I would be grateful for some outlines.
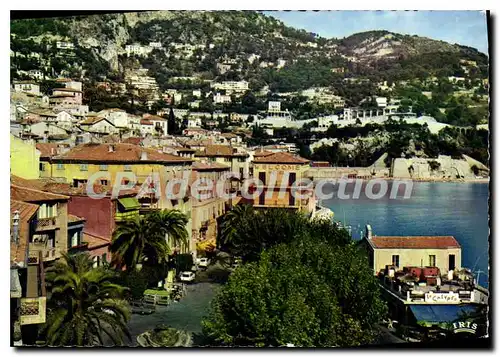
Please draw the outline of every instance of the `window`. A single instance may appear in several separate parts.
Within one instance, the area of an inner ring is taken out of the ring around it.
[[[449,257],[449,270],[455,270],[455,256],[454,254],[450,254]]]
[[[400,263],[399,256],[400,255],[392,255],[392,265],[397,266],[395,267],[399,267],[399,261]]]
[[[434,255],[429,255],[429,266],[433,267],[436,266],[436,256]]]
[[[56,166],[57,170],[64,170],[64,164],[58,163]]]
[[[41,171],[45,171],[45,164],[44,163],[40,163],[39,166],[39,170]]]
[[[107,261],[107,253],[103,253],[102,258],[101,256],[101,261],[102,263],[106,263]]]
[[[80,164],[80,171],[88,171],[88,165],[86,164]]]
[[[107,186],[108,184],[108,180],[103,180],[105,179],[101,180],[100,179],[100,184],[103,186]]]
[[[223,161],[227,162],[231,162],[231,158],[229,157],[227,157],[223,159],[225,160]]]
[[[38,211],[38,217],[39,219],[55,217],[57,214],[57,204],[51,204],[53,205],[45,204],[41,204]]]
[[[124,171],[132,171],[132,169],[131,165],[124,165]]]
[[[81,231],[76,231],[71,235],[70,246],[71,247],[75,247],[80,245],[81,243],[80,244]]]
[[[265,187],[266,184],[266,173],[264,172],[259,172],[258,179],[259,177],[259,182],[260,180]]]
[[[80,187],[87,183],[87,180],[85,179],[73,179],[73,187]]]
[[[102,171],[107,171],[108,169],[108,165],[104,164],[100,165],[99,166],[99,170]]]

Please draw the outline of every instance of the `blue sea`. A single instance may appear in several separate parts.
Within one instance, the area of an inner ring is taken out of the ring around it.
[[[332,187],[325,186],[323,193],[334,192],[333,198],[321,201],[323,205],[334,211],[336,221],[341,221],[352,226],[354,238],[359,240],[366,224],[370,224],[374,235],[453,235],[462,246],[462,266],[469,268],[476,272],[483,271],[477,275],[480,285],[488,288],[489,252],[489,213],[488,209],[489,185],[485,183],[452,183],[414,182],[411,197],[407,199],[403,198],[404,189],[400,189],[396,199],[390,199],[388,194],[378,199],[368,199],[364,193],[365,184],[358,199],[340,199],[337,194],[338,186]],[[345,194],[353,194],[354,184],[348,184],[345,190]],[[374,186],[373,192],[377,193],[378,187]],[[391,183],[389,182],[389,192]]]

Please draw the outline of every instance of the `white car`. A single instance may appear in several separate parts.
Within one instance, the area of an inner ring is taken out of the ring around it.
[[[210,259],[205,257],[202,257],[197,259],[197,263],[199,267],[208,267],[209,263],[210,263]]]
[[[180,280],[184,282],[190,282],[194,281],[195,277],[195,274],[193,272],[185,271],[180,274]]]

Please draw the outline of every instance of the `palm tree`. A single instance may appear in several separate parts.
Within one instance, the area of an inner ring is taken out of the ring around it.
[[[233,210],[230,211],[225,214],[223,220],[221,227],[220,238],[220,243],[224,245],[226,244],[235,243],[237,238],[238,230],[248,219],[250,219],[255,212],[252,206],[247,204],[243,204],[241,205],[236,205]]]
[[[187,245],[188,243],[188,234],[186,227],[188,220],[185,214],[178,210],[163,210],[161,211],[156,211],[149,216],[149,221],[160,230],[161,234],[165,236],[168,243],[171,243],[172,246]]]
[[[114,344],[122,344],[126,335],[130,341],[131,337],[126,324],[130,318],[130,309],[127,303],[123,298],[126,288],[112,282],[116,275],[113,271],[102,268],[92,268],[92,261],[87,253],[69,255],[65,253],[62,260],[47,271],[47,282],[49,286],[49,299],[47,309],[47,321],[42,331],[42,335],[49,346],[67,346],[71,345],[82,346],[103,345],[103,336],[109,337]]]
[[[110,250],[113,254],[113,264],[118,265],[124,265],[129,269],[135,270],[137,265],[145,261],[151,264],[161,264],[166,262],[170,252],[170,248],[166,238],[172,238],[172,242],[176,244],[181,242],[187,244],[188,233],[185,227],[188,220],[184,214],[177,210],[164,210],[143,216],[137,216],[119,223],[113,234],[113,239],[110,246]]]

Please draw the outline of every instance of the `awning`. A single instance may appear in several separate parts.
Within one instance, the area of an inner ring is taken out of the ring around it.
[[[429,325],[447,323],[451,323],[465,317],[468,314],[474,313],[477,308],[473,305],[410,305],[410,309],[418,324],[423,325]]]
[[[123,210],[127,211],[139,209],[141,206],[137,198],[131,197],[126,197],[128,198],[124,198],[118,199],[119,204],[120,204],[123,209]]]

